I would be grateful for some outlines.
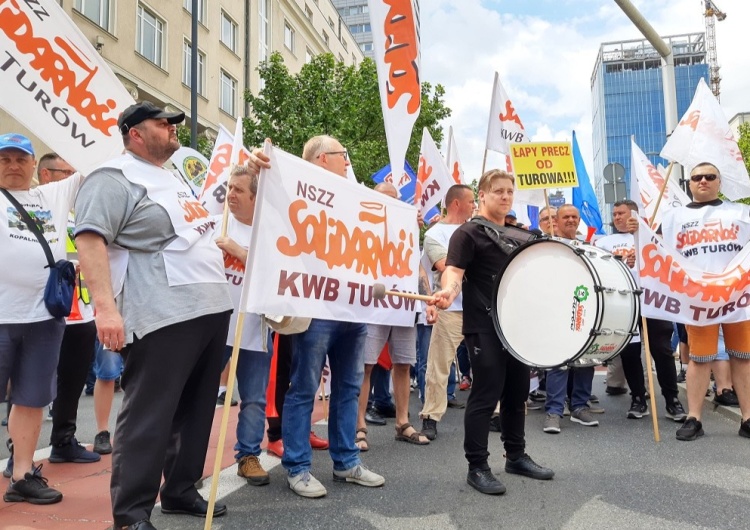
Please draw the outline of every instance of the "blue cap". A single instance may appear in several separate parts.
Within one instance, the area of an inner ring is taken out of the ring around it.
[[[509,217],[517,218],[517,216],[515,212],[511,209],[506,216],[507,217],[511,216]]]
[[[25,136],[15,133],[7,133],[9,134],[0,135],[0,150],[11,148],[18,149],[25,152],[31,156],[35,156],[31,141]]]

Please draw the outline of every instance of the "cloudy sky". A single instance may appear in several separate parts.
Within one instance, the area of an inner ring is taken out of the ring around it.
[[[576,131],[588,171],[592,172],[590,79],[601,43],[642,38],[640,33],[613,0],[421,0],[422,79],[446,87],[446,103],[454,112],[444,126],[452,125],[463,164],[468,174],[479,177],[485,142],[493,77],[496,70],[531,138],[536,141],[570,139],[572,130]],[[747,33],[750,28],[750,0],[715,0],[716,5],[727,14],[726,20],[717,23],[717,52],[722,75],[721,104],[728,119],[739,112],[750,111],[750,61],[747,50]],[[705,31],[702,0],[634,0],[634,4],[661,36]],[[489,152],[488,167],[500,166],[499,156]]]

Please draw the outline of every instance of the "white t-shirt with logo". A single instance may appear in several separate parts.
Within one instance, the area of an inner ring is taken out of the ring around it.
[[[440,222],[429,229],[425,234],[424,248],[432,266],[441,259],[446,258],[451,237],[462,224],[449,224]],[[445,311],[463,311],[462,298],[462,293],[459,293],[452,304]],[[437,290],[441,289],[441,273],[434,270],[434,289]]]
[[[43,293],[49,274],[48,263],[42,245],[4,194],[0,194],[0,272],[0,324],[7,324],[37,322],[52,319],[43,302]],[[61,181],[42,185],[30,190],[10,192],[14,197],[38,223],[50,247],[55,261],[66,258],[66,249],[68,214],[71,209],[82,178],[78,173]]]
[[[703,271],[714,273],[722,273],[735,256],[743,249],[750,239],[750,206],[738,203],[724,202],[717,205],[706,205],[697,208],[687,207],[671,209],[666,212],[662,221],[663,242],[670,248],[677,251]]]
[[[594,245],[599,248],[606,250],[615,255],[622,256],[624,261],[629,252],[635,249],[635,238],[633,234],[627,233],[617,233],[601,237],[595,241]],[[638,280],[637,271],[630,269],[631,273],[637,284]],[[640,335],[635,335],[630,342],[640,342]]]

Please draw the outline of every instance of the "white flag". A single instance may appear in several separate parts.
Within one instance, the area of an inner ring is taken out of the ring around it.
[[[105,61],[57,2],[5,0],[0,3],[0,78],[0,106],[31,131],[81,173],[88,174],[104,162],[120,154],[123,149],[122,137],[116,125],[119,113],[135,102]]]
[[[530,141],[522,123],[496,72],[494,82],[487,136],[486,148],[501,153],[510,154],[510,143],[524,143]]]
[[[696,90],[692,103],[670,137],[661,152],[661,156],[681,164],[689,171],[700,162],[708,162],[716,166],[721,174],[721,192],[733,201],[750,196],[750,179],[739,148],[718,101],[702,78]]]
[[[239,165],[244,164],[248,159],[250,155],[248,150],[242,146],[241,125],[238,118],[238,124],[233,136],[223,125],[219,125],[219,130],[209,164],[209,168],[201,192],[198,196],[205,208],[213,215],[221,215],[224,209],[224,205],[228,189],[228,181],[231,170],[232,164]],[[239,149],[234,147],[239,144]]]
[[[450,126],[448,136],[447,163],[451,176],[456,184],[467,184],[463,169],[456,144],[452,126]]]
[[[422,140],[415,194],[415,204],[418,210],[423,213],[427,212],[441,201],[451,186],[455,183],[427,128],[423,128]]]
[[[654,211],[665,180],[665,175],[655,167],[638,146],[631,138],[631,197],[639,206],[639,211],[642,216],[650,220],[654,217]],[[660,226],[663,213],[669,209],[686,205],[691,201],[675,180],[670,179],[665,190],[655,218],[653,226]]]
[[[421,87],[419,77],[419,41],[413,9],[412,0],[368,0],[379,88],[390,161],[393,173],[400,176],[404,171],[405,159],[414,124],[420,112],[421,100]]]

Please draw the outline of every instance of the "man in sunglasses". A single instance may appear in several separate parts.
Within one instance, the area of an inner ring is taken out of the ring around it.
[[[721,273],[732,260],[750,240],[750,206],[722,201],[719,197],[721,178],[719,169],[711,163],[703,162],[692,168],[689,185],[694,201],[684,207],[670,210],[665,213],[662,223],[663,240],[668,245],[679,250],[689,262],[710,273]],[[730,357],[732,378],[742,414],[742,420],[739,431],[740,436],[750,438],[750,321],[744,321],[703,326],[686,325],[690,349],[690,357],[687,374],[688,418],[676,434],[678,440],[689,441],[694,440],[704,434],[700,420],[705,393],[710,377],[710,362],[717,357],[719,326],[723,329],[727,352]],[[713,230],[717,226],[728,228],[736,235],[734,241],[707,240],[703,237],[688,237],[694,234],[703,234]]]

